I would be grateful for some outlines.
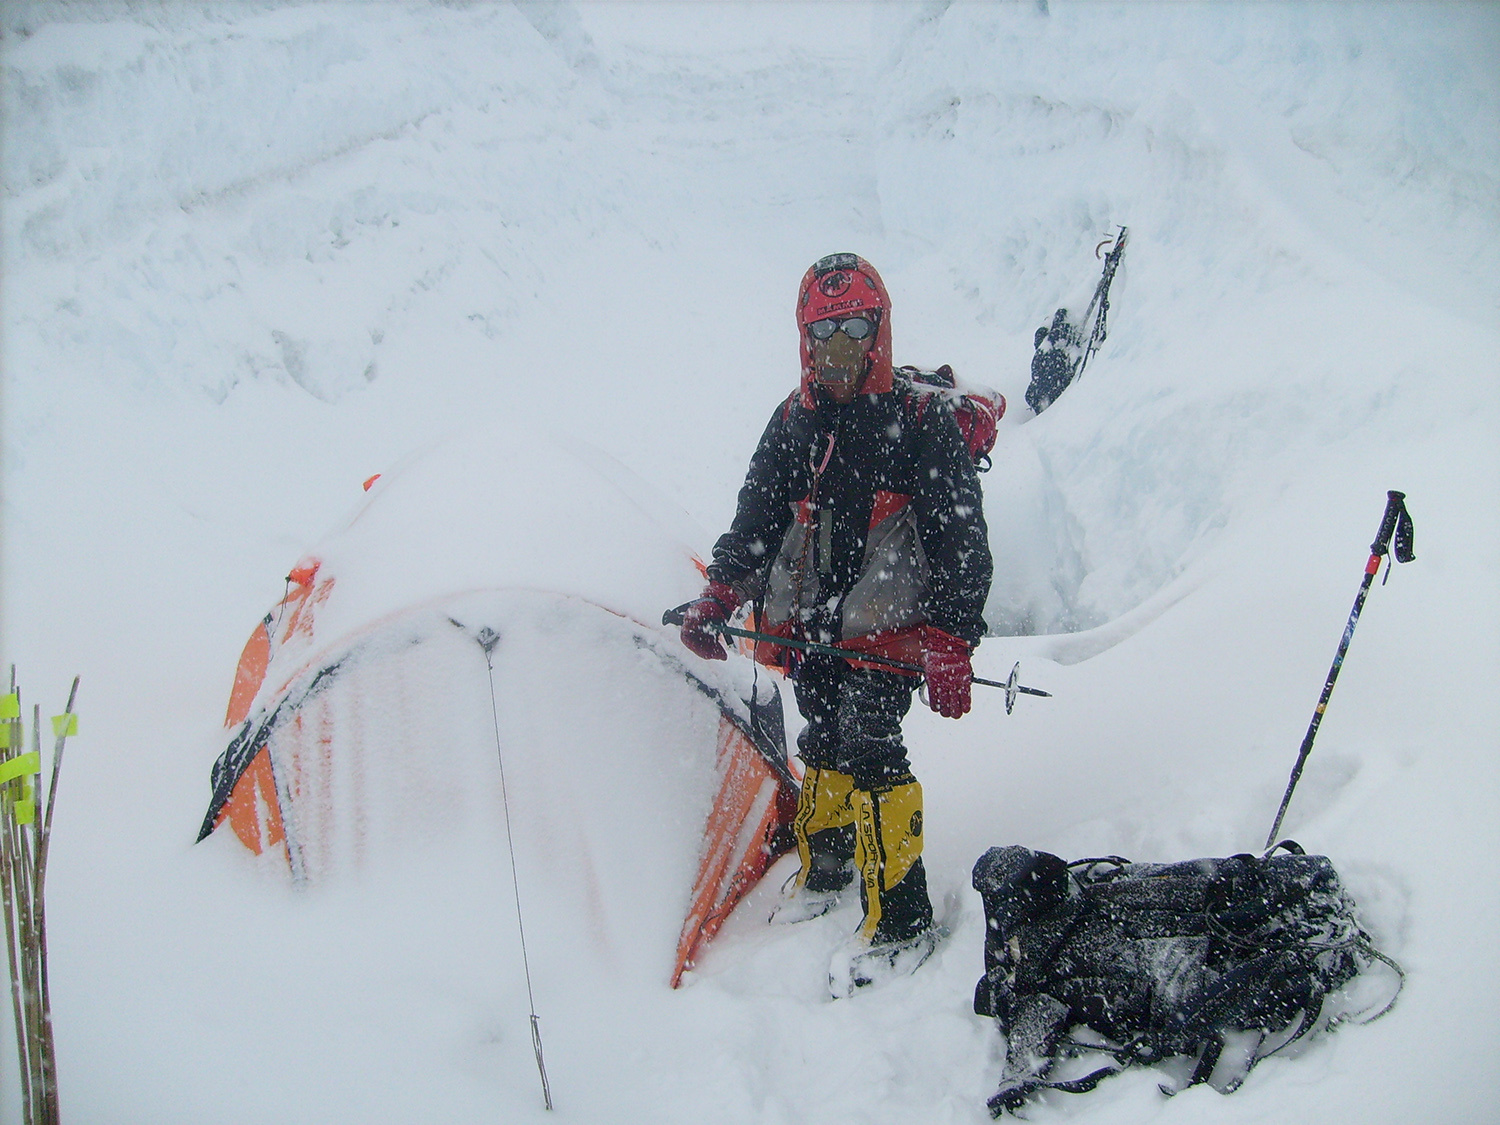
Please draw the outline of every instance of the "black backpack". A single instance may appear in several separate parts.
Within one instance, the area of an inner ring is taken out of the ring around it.
[[[1079,367],[1082,353],[1082,343],[1077,330],[1069,320],[1067,309],[1057,309],[1050,330],[1045,326],[1037,329],[1034,341],[1035,352],[1031,365],[1031,380],[1025,393],[1025,400],[1035,414],[1039,414],[1052,404],[1072,382]]]
[[[1015,846],[990,849],[975,865],[972,880],[986,914],[985,974],[976,987],[974,1011],[995,1017],[1007,1039],[1007,1066],[989,1108],[996,1117],[1046,1088],[1081,1093],[1131,1063],[1165,1064],[1164,1094],[1204,1081],[1226,1094],[1239,1086],[1255,1062],[1315,1029],[1351,1018],[1338,1003],[1323,1004],[1377,959],[1401,974],[1396,963],[1374,950],[1330,861],[1285,842],[1287,854],[1243,855],[1170,864],[1138,864],[1116,857],[1065,862],[1055,855]],[[1053,1069],[1060,1056],[1106,1064],[1072,1079],[1060,1079]]]
[[[1035,335],[1031,382],[1025,394],[1026,401],[1036,415],[1052,404],[1073,381],[1081,376],[1091,357],[1107,337],[1110,287],[1117,271],[1128,237],[1128,228],[1121,227],[1118,235],[1107,238],[1095,247],[1096,259],[1102,247],[1113,244],[1111,249],[1105,256],[1102,276],[1080,321],[1075,327],[1066,308],[1056,310],[1051,327],[1038,328]]]

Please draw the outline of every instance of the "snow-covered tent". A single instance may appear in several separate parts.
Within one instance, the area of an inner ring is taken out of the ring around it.
[[[548,860],[533,889],[560,907],[576,897],[574,920],[605,927],[604,888],[616,889],[652,915],[686,914],[670,978],[674,988],[738,901],[787,848],[798,780],[787,763],[780,695],[772,673],[752,671],[747,692],[735,680],[743,665],[709,666],[677,645],[669,629],[649,624],[647,596],[691,589],[702,565],[662,527],[670,505],[597,452],[547,441],[525,447],[485,434],[455,442],[364,484],[369,495],[343,528],[290,570],[286,594],[250,635],[236,669],[225,723],[230,743],[213,768],[213,794],[198,839],[226,824],[251,851],[283,858],[299,885],[394,862],[415,841],[451,848],[479,848],[503,826],[508,847]],[[474,510],[436,514],[422,499],[449,491],[456,473],[493,481]],[[642,853],[700,860],[687,909],[680,905],[689,884],[669,882],[683,862],[643,879]],[[519,845],[507,821],[513,815],[525,826]],[[586,810],[564,825],[557,815],[568,808]],[[566,714],[549,714],[558,699],[567,700]]]

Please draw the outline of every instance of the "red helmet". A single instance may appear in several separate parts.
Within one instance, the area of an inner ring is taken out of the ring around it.
[[[803,404],[812,407],[814,376],[811,352],[804,326],[821,319],[860,312],[879,311],[875,342],[870,351],[870,369],[859,392],[872,394],[889,392],[893,385],[889,299],[881,278],[868,262],[854,254],[842,253],[823,257],[806,272],[799,288],[797,314],[801,347]]]

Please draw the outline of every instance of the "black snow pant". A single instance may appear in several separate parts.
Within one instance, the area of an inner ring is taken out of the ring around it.
[[[795,699],[807,725],[798,738],[798,752],[813,780],[821,770],[847,775],[852,785],[846,818],[809,838],[812,869],[803,873],[806,880],[843,883],[858,874],[865,915],[862,937],[872,945],[904,941],[931,926],[932,912],[922,860],[922,790],[911,772],[901,733],[901,723],[910,708],[916,678],[876,670],[855,668],[842,658],[814,655],[802,661],[794,676]]]
[[[799,663],[794,676],[795,697],[799,711],[808,724],[797,738],[798,754],[809,768],[835,770],[852,776],[855,788],[873,790],[897,781],[911,780],[910,766],[902,738],[901,724],[911,705],[912,693],[918,681],[913,677],[869,669],[857,669],[841,658],[812,654]]]

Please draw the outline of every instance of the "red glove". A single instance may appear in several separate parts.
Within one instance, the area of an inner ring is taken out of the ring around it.
[[[922,632],[922,660],[930,708],[945,717],[957,719],[970,710],[972,670],[970,660],[970,647],[964,640],[931,626],[924,626]]]
[[[685,612],[680,634],[683,644],[697,655],[705,659],[724,660],[727,654],[715,625],[726,622],[741,603],[741,599],[730,586],[716,581],[710,581],[699,599],[691,604]]]

